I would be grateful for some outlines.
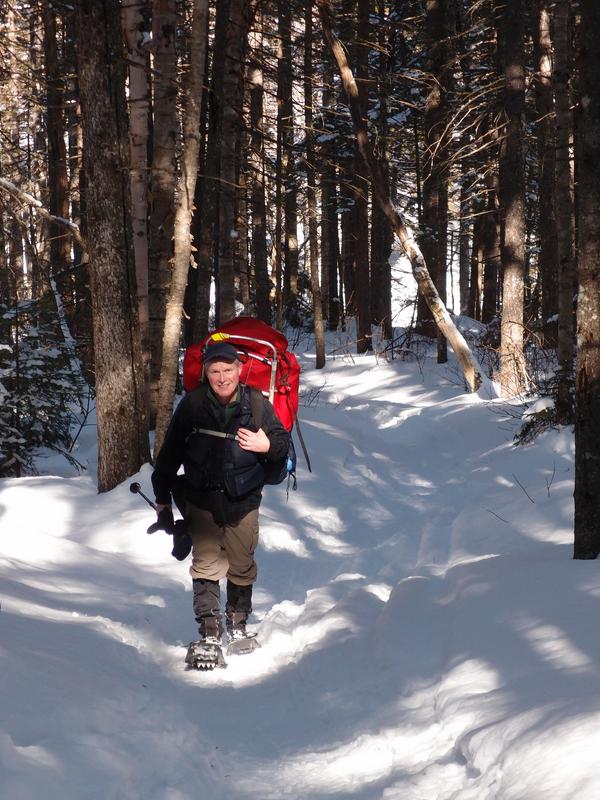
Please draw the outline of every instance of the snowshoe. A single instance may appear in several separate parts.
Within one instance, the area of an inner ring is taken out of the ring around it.
[[[195,669],[203,671],[210,671],[216,668],[224,668],[226,665],[219,639],[207,639],[191,642],[186,655],[185,662],[190,669]]]
[[[230,632],[229,636],[230,640],[226,651],[228,656],[233,655],[243,655],[251,653],[260,647],[256,633],[250,633],[244,630]]]

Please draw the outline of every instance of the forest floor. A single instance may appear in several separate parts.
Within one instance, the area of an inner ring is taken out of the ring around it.
[[[0,784],[2,797],[12,800],[317,800],[596,800],[600,795],[600,635],[600,563],[572,561],[573,438],[570,429],[546,433],[528,446],[513,446],[523,407],[463,393],[451,368],[433,363],[341,355],[316,372],[312,351],[297,353],[303,364],[301,421],[314,468],[309,475],[299,450],[298,492],[267,486],[263,504],[259,572],[251,627],[258,631],[263,648],[248,656],[231,657],[228,669],[207,673],[185,671],[186,644],[196,636],[188,564],[172,560],[166,534],[145,535],[154,513],[124,485],[98,496],[95,485],[95,428],[86,428],[75,455],[90,468],[80,476],[56,457],[38,461],[39,477],[0,480]],[[150,495],[150,466],[133,479]]]

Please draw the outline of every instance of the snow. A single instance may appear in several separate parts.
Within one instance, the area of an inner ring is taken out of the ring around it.
[[[85,428],[74,456],[91,470],[79,476],[55,456],[39,463],[40,477],[0,480],[0,669],[0,788],[9,800],[242,800],[349,798],[358,800],[594,800],[600,796],[600,692],[598,619],[600,578],[597,562],[572,561],[573,440],[570,430],[548,431],[529,446],[512,446],[523,407],[461,393],[452,369],[422,358],[418,364],[368,355],[330,358],[324,371],[314,371],[314,352],[301,353],[306,404],[300,412],[314,471],[309,475],[299,452],[298,492],[270,486],[265,490],[253,628],[258,630],[263,647],[251,655],[232,657],[227,669],[210,673],[187,672],[183,661],[187,644],[195,636],[188,565],[171,559],[169,537],[144,533],[154,514],[125,484],[104,495],[96,494],[94,429]],[[147,465],[133,479],[150,495],[150,469]]]

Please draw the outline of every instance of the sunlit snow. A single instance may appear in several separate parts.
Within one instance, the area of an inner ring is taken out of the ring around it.
[[[304,400],[300,418],[314,469],[309,474],[298,448],[298,492],[267,486],[262,511],[262,542],[252,624],[263,646],[251,655],[231,657],[228,669],[207,673],[187,672],[184,662],[186,644],[195,637],[189,564],[173,561],[166,534],[146,535],[153,513],[125,484],[104,495],[95,494],[95,429],[87,428],[74,455],[91,469],[81,476],[54,455],[38,461],[39,477],[0,480],[0,797],[12,800],[398,800],[596,800],[600,795],[600,636],[600,570],[597,562],[572,561],[573,442],[570,430],[547,432],[532,445],[512,447],[522,409],[463,393],[453,366],[437,366],[434,355],[415,361],[344,353],[339,340],[325,370],[316,372],[311,344],[300,346]],[[150,494],[150,467],[145,466],[134,479]]]

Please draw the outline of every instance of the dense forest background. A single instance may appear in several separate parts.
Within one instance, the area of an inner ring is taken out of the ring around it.
[[[594,523],[600,472],[600,287],[599,283],[600,11],[593,0],[394,0],[317,0],[78,0],[74,3],[8,0],[0,12],[0,475],[24,475],[36,446],[51,446],[70,454],[73,403],[95,404],[98,428],[100,492],[112,488],[150,459],[149,429],[159,448],[172,412],[181,348],[237,314],[251,314],[279,328],[314,330],[317,369],[325,364],[325,330],[352,329],[359,354],[373,348],[373,334],[393,347],[398,336],[390,253],[399,249],[412,268],[420,290],[410,332],[438,340],[438,361],[446,361],[448,341],[457,355],[469,387],[476,390],[485,374],[498,381],[505,398],[539,392],[555,399],[536,424],[575,424],[577,467],[575,498],[576,556],[590,558],[600,553],[600,539]],[[458,314],[481,322],[482,335],[467,342],[455,325]]]

